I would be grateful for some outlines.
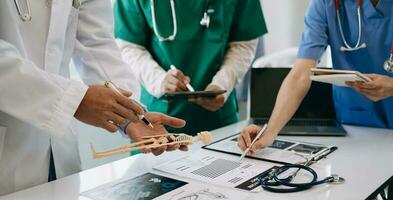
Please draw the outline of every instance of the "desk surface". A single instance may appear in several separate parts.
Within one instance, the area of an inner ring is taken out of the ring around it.
[[[304,192],[288,194],[276,194],[263,191],[257,194],[243,193],[251,199],[297,199],[301,200],[310,199],[343,199],[347,200],[354,199],[364,199],[374,192],[391,178],[393,174],[393,130],[376,129],[360,127],[344,126],[348,133],[347,137],[282,137],[299,140],[324,144],[336,145],[339,149],[324,160],[314,165],[313,168],[316,169],[321,177],[328,174],[338,174],[344,177],[346,180],[345,184],[339,185],[325,185],[316,187]],[[123,178],[130,177],[134,177],[151,170],[154,165],[185,154],[180,152],[170,152],[158,157],[150,155],[140,155],[127,158],[60,179],[56,181],[38,186],[22,191],[1,197],[0,200],[64,200],[89,200],[80,196],[80,193],[104,184]],[[242,122],[213,131],[213,136],[215,140],[231,135],[237,132],[247,125],[247,121]],[[201,145],[193,145],[189,153],[194,153],[200,150]],[[266,165],[274,165],[267,162]],[[166,176],[173,177],[171,174]]]

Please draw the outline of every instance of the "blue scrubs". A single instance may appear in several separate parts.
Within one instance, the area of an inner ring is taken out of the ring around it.
[[[393,43],[393,0],[380,0],[376,7],[373,6],[370,0],[363,0],[361,9],[362,17],[362,42],[367,43],[367,48],[352,52],[343,52],[339,50],[343,43],[339,30],[338,22],[336,17],[335,0],[312,0],[307,14],[305,18],[305,30],[302,37],[298,58],[319,60],[328,45],[331,47],[332,53],[333,66],[335,69],[356,70],[365,73],[373,73],[385,75],[392,77],[392,74],[385,72],[383,68],[383,63],[390,55],[390,50]],[[351,88],[341,87],[334,87],[333,89],[337,118],[340,123],[347,124],[393,129],[393,97],[377,102],[372,101]],[[341,20],[346,38],[350,46],[356,44],[358,36],[358,28],[356,0],[342,0],[340,7]]]

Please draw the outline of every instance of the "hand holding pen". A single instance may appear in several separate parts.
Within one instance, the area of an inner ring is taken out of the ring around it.
[[[103,85],[92,85],[89,86],[80,103],[74,115],[74,117],[80,121],[90,125],[98,127],[103,128],[110,132],[116,132],[118,129],[118,125],[122,125],[130,120],[134,122],[139,122],[140,120],[138,116],[144,113],[143,108],[136,102],[128,98],[132,95],[131,92],[121,91],[121,95],[120,95],[112,89],[107,87]],[[79,98],[76,94],[75,98]]]
[[[254,146],[257,141],[262,137],[265,132],[267,128],[267,124],[265,124],[258,132],[250,144],[251,138],[244,138],[248,136],[245,136],[241,134],[240,137],[243,138],[244,142],[245,142],[245,146],[247,147],[242,154],[239,160],[241,161],[249,152],[251,150],[252,150],[252,154],[255,150]]]
[[[190,77],[184,75],[182,71],[178,70],[174,65],[171,65],[169,70],[166,75],[166,76],[162,82],[161,87],[161,91],[162,93],[173,92],[185,91],[189,91],[193,92],[194,90],[192,86],[190,84]]]
[[[152,128],[154,128],[154,126],[145,118],[144,114],[144,110],[142,108],[142,111],[140,110],[141,108],[141,106],[137,103],[134,101],[130,99],[132,101],[133,105],[137,104],[138,108],[139,106],[140,108],[134,109],[131,110],[135,113],[134,114],[138,117],[138,119],[142,121],[147,125]],[[124,95],[117,86],[110,81],[106,81],[105,84],[106,87],[111,89],[116,93],[121,96],[125,96]],[[124,122],[117,125],[122,125],[127,122]],[[131,121],[136,122],[134,118],[134,120],[130,119]],[[129,106],[132,107],[132,105]],[[133,107],[135,108],[135,106]]]

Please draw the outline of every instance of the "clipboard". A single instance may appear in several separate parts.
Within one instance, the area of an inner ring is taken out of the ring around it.
[[[192,92],[188,91],[176,92],[169,92],[164,94],[161,98],[162,99],[170,100],[177,99],[184,99],[202,97],[213,98],[226,92],[228,91],[224,90],[220,90],[218,91],[198,91]]]
[[[343,70],[336,70],[320,68],[314,68],[312,69],[311,70],[312,74],[309,78],[314,81],[326,83],[331,84],[338,86],[348,87],[346,84],[347,81],[357,81],[368,82],[372,80],[363,74],[357,71]]]
[[[333,152],[339,148],[336,146],[331,146],[319,144],[305,142],[293,140],[282,139],[278,138],[273,144],[274,145],[277,141],[281,142],[283,141],[287,143],[283,145],[283,149],[275,149],[270,147],[260,150],[262,152],[267,150],[270,151],[277,151],[277,155],[280,155],[281,151],[287,151],[289,156],[289,152],[295,154],[291,150],[296,148],[299,145],[305,145],[317,147],[322,147],[317,153],[311,155],[310,154],[308,158],[316,162],[324,158],[325,158]],[[241,154],[240,150],[237,146],[237,141],[233,141],[233,139],[238,137],[240,133],[232,135],[204,146],[201,148],[208,150],[238,156],[240,159]],[[269,162],[283,165],[290,164],[296,164],[296,161],[294,162],[272,158],[272,156],[266,156],[266,157],[255,154],[256,155],[246,155],[247,158]],[[228,144],[233,146],[226,148],[222,148],[221,143],[225,143],[222,145],[227,145],[228,142],[230,143],[230,140],[236,144]],[[307,161],[299,157],[299,161]],[[232,149],[237,147],[237,151]]]

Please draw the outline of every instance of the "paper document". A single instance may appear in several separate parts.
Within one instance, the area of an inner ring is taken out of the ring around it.
[[[321,69],[315,68],[311,70],[312,72],[312,76],[311,74],[310,79],[314,81],[326,83],[331,84],[338,86],[342,86],[347,87],[346,82],[349,81],[358,81],[367,82],[372,80],[368,78],[368,77],[361,73],[357,71],[341,70]]]
[[[198,184],[194,183],[190,183],[169,193],[168,193],[153,200],[243,200],[248,199],[249,194],[241,192],[237,190],[229,189],[228,188],[216,187],[209,185]]]
[[[235,188],[243,190],[255,192],[260,191],[261,187],[260,188],[258,177],[269,169],[264,163],[257,164],[246,162],[239,162],[237,158],[233,158],[233,160],[221,158],[204,152],[200,152],[167,162],[154,168],[154,169],[168,173],[177,175],[220,186]]]
[[[197,183],[189,183],[182,181],[151,173],[147,173],[140,176],[130,179],[113,182],[82,193],[82,195],[94,200],[242,200],[247,198],[247,194],[237,191],[224,188],[207,186]]]
[[[279,138],[274,141],[272,145],[266,148],[257,150],[254,155],[246,157],[252,158],[279,163],[286,164],[294,164],[307,161],[306,159],[316,158],[320,156],[325,156],[336,149],[336,147],[319,144],[308,143],[299,141],[283,139]],[[228,153],[241,156],[242,152],[238,146],[237,141],[239,134],[237,134],[232,136],[218,141],[209,145],[202,147],[205,149],[212,150],[220,152]]]

